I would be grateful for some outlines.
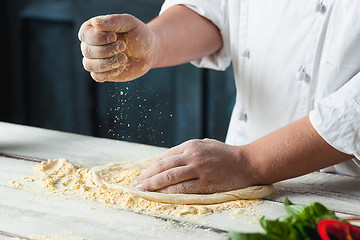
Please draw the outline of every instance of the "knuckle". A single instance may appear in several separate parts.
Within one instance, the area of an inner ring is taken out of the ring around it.
[[[192,155],[192,158],[199,159],[201,159],[203,156],[203,152],[199,150],[194,151],[191,155]]]
[[[113,38],[113,37],[110,33],[98,31],[94,31],[93,29],[88,29],[82,33],[82,41],[89,44],[94,45],[100,45],[105,44],[112,40]]]
[[[160,161],[159,161],[155,163],[154,166],[155,170],[158,172],[162,172],[164,168],[163,163]]]
[[[92,29],[86,28],[82,30],[80,34],[81,41],[87,43],[92,43],[93,41],[94,36],[93,31],[90,30]]]
[[[99,82],[100,80],[101,82],[101,79],[99,75],[95,73],[91,72],[90,74],[91,76],[94,80]]]
[[[158,157],[155,159],[154,159],[152,163],[155,163],[161,161],[165,159],[164,154],[164,153]]]
[[[85,32],[85,23],[83,23],[79,30],[78,34],[78,38],[80,41],[84,41],[85,37],[84,39],[85,34],[84,36]]]
[[[186,142],[186,147],[190,149],[192,149],[196,148],[198,144],[198,140],[197,139],[193,139]]]
[[[83,32],[81,28],[80,29],[78,33],[78,39],[83,42]]]
[[[169,172],[165,174],[165,178],[166,182],[170,183],[174,181],[175,179],[175,177],[173,173]]]
[[[121,17],[131,19],[133,18],[133,16],[127,13],[122,13],[124,14],[117,15],[117,17]]]
[[[193,161],[192,161],[194,165],[198,167],[202,166],[203,162],[203,161],[206,157],[206,152],[205,152],[200,149],[196,149],[196,151],[194,151],[189,154],[191,159],[193,159]]]
[[[136,17],[133,16],[133,15],[126,13],[122,13],[124,14],[119,14],[115,16],[116,18],[119,22],[122,21],[128,23],[123,25],[131,25],[136,21]]]
[[[105,78],[103,74],[100,74],[92,72],[90,73],[92,78],[96,81],[99,82],[104,82],[106,78]]]
[[[82,42],[81,43],[80,47],[81,49],[82,55],[85,57],[89,57],[89,53],[90,53],[89,47],[86,43]]]
[[[82,63],[85,70],[90,71],[91,71],[91,65],[89,61],[86,57],[83,57],[83,59]]]

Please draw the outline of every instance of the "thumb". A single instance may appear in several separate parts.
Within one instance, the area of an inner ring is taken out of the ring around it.
[[[99,16],[95,17],[90,20],[91,24],[96,30],[101,31],[110,32],[108,31],[119,33],[125,33],[130,31],[135,28],[136,28],[141,21],[134,17],[134,16],[127,14],[113,14],[111,15],[107,15]]]

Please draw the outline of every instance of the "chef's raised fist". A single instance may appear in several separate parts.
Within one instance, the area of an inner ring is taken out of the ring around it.
[[[94,17],[83,23],[79,31],[78,36],[81,42],[81,49],[83,56],[83,65],[86,70],[90,72],[93,79],[99,82],[109,81],[120,82],[129,81],[137,78],[149,71],[153,64],[155,52],[155,34],[148,26],[138,19],[131,15],[125,14],[114,14]]]

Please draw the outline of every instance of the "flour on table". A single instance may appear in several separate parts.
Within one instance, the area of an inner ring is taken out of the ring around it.
[[[195,216],[206,215],[213,213],[224,211],[228,211],[236,215],[243,214],[250,214],[254,207],[262,202],[258,200],[236,200],[215,204],[209,204],[205,205],[197,204],[192,205],[165,203],[156,202],[145,199],[129,191],[118,188],[114,189],[104,184],[95,183],[93,175],[95,170],[99,170],[99,166],[91,169],[78,167],[71,163],[65,159],[57,159],[55,160],[48,160],[34,166],[35,177],[27,177],[21,178],[15,181],[10,181],[10,185],[15,188],[26,189],[31,190],[31,188],[24,188],[24,184],[34,182],[51,193],[60,193],[72,196],[78,196],[86,199],[93,200],[103,203],[113,207],[135,211],[151,215]],[[141,174],[144,169],[144,162],[149,164],[153,160],[149,159],[148,160],[136,162],[126,162],[121,164],[117,163],[111,165],[107,165],[106,169],[113,168],[112,171],[106,171],[102,177],[107,183],[111,182],[111,184],[118,185],[129,186],[134,179]],[[139,167],[134,167],[137,163]]]

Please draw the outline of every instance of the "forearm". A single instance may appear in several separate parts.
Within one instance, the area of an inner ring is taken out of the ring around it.
[[[185,63],[214,53],[222,47],[222,39],[218,28],[213,23],[185,6],[177,5],[170,8],[147,24],[154,32],[156,40],[153,68],[171,66]]]
[[[267,184],[294,177],[300,176],[322,168],[337,164],[353,157],[337,150],[327,143],[315,130],[307,117],[306,117],[272,133],[245,146],[245,156],[256,171],[256,179],[254,184]]]

